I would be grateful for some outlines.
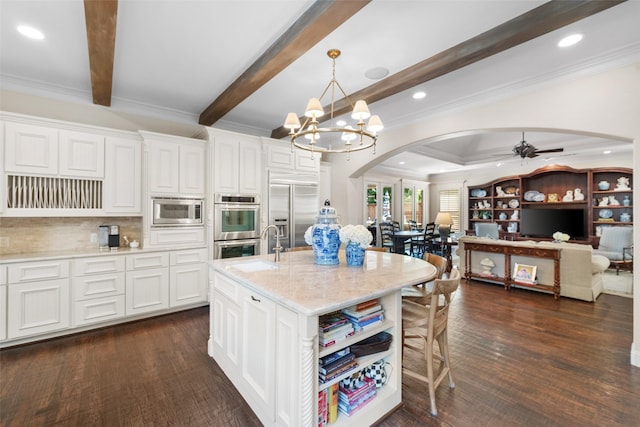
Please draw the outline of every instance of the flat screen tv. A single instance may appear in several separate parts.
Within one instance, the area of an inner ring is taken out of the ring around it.
[[[583,209],[563,209],[529,208],[521,210],[520,232],[521,236],[539,238],[551,238],[552,234],[558,231],[568,234],[573,239],[587,239],[585,212]]]

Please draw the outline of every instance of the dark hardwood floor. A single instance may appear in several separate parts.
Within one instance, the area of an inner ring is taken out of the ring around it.
[[[565,298],[555,301],[548,295],[517,289],[509,293],[494,285],[463,282],[454,299],[450,315],[450,348],[456,389],[450,390],[444,383],[437,391],[438,418],[430,416],[426,387],[416,380],[405,378],[403,389],[403,406],[379,424],[387,426],[640,426],[640,369],[629,364],[632,335],[632,299],[602,294],[594,304]],[[0,425],[5,426],[148,426],[259,426],[258,420],[206,351],[208,335],[208,307],[0,351]],[[407,353],[407,363],[419,363],[418,357]]]

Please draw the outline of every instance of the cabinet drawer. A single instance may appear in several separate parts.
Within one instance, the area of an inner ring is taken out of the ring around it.
[[[166,267],[169,265],[169,256],[168,252],[158,252],[156,253],[130,255],[127,256],[127,270],[134,270],[151,268]]]
[[[214,289],[216,290],[233,302],[239,305],[239,291],[238,286],[235,282],[221,274],[215,271],[214,276]]]
[[[81,326],[89,324],[113,320],[119,318],[124,317],[125,311],[125,295],[116,295],[107,297],[93,299],[85,301],[79,301],[74,303],[74,326]]]
[[[157,246],[169,246],[185,244],[194,245],[201,245],[205,244],[205,231],[204,227],[196,227],[192,228],[175,229],[159,230],[151,230],[150,235],[150,244]]]
[[[104,257],[95,257],[91,258],[74,260],[73,265],[73,272],[74,276],[79,276],[93,274],[112,273],[122,271],[125,269],[125,256],[106,256]]]
[[[195,250],[175,251],[170,253],[170,265],[172,266],[176,265],[206,262],[207,254],[207,248]]]
[[[125,272],[117,272],[117,273],[84,277],[76,277],[72,279],[73,293],[73,297],[74,301],[80,301],[93,298],[124,294],[125,288]]]
[[[16,264],[8,266],[8,275],[9,283],[18,283],[39,280],[64,278],[69,277],[69,261],[43,261],[41,262],[33,262]]]

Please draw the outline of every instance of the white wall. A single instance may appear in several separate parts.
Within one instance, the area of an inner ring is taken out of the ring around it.
[[[640,140],[640,63],[596,74],[532,88],[530,92],[521,94],[485,105],[427,118],[423,121],[401,129],[385,131],[378,140],[376,158],[381,159],[403,146],[423,140],[462,131],[491,128],[525,128],[529,127],[571,130],[578,132],[590,132],[634,141],[633,160],[632,166],[640,165],[640,149],[636,148]],[[362,223],[362,210],[360,206],[364,196],[360,178],[374,162],[369,152],[352,153],[348,161],[341,155],[330,155],[329,160],[333,165],[333,204],[343,215],[342,223]],[[640,367],[640,269],[634,269],[634,299],[633,342],[631,350],[631,363]],[[640,202],[633,207],[633,218],[640,218]],[[636,173],[634,177],[634,189],[640,189],[640,174]],[[634,227],[634,242],[640,241],[640,227]],[[634,258],[640,254],[640,245],[636,244],[634,248]],[[634,200],[640,200],[640,193],[634,190]],[[492,178],[506,175],[499,171]],[[344,186],[348,181],[361,183]],[[438,177],[440,182],[446,177]],[[626,163],[618,166],[630,166]]]

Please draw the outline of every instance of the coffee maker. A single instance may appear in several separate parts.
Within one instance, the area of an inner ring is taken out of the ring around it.
[[[108,249],[118,248],[120,245],[119,225],[100,225],[99,228],[99,245],[100,249]]]

